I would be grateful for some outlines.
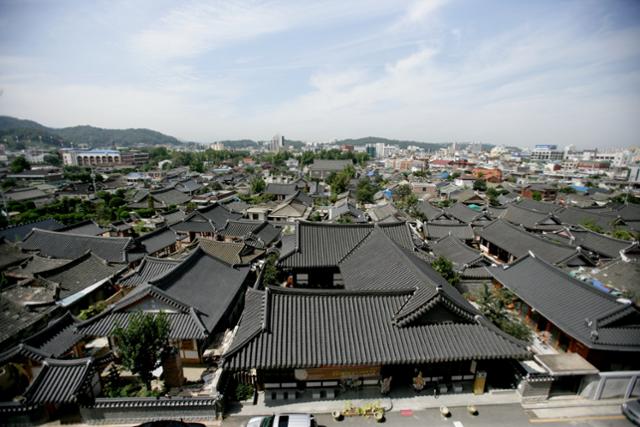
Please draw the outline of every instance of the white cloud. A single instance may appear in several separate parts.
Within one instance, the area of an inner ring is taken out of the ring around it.
[[[445,0],[419,0],[414,2],[408,7],[406,15],[406,19],[411,22],[417,22],[422,20],[426,17],[432,14],[445,3]]]
[[[190,57],[233,43],[248,40],[294,28],[302,28],[312,26],[320,26],[328,22],[332,23],[352,17],[362,18],[383,13],[395,7],[393,2],[372,2],[361,0],[346,2],[339,0],[327,0],[310,3],[304,2],[233,0],[217,0],[209,2],[190,1],[177,6],[148,28],[137,33],[131,38],[134,51],[148,57],[158,59],[172,59]]]

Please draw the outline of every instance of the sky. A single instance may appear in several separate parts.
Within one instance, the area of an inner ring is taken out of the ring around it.
[[[538,144],[575,145],[582,148],[640,146],[640,1],[634,0],[482,0],[389,0],[244,1],[87,0],[0,0],[0,114],[35,120],[52,128],[86,124],[110,128],[150,128],[185,140],[202,142],[246,138],[266,140],[279,133],[290,139],[318,142],[370,136],[431,142],[468,141],[528,147]]]

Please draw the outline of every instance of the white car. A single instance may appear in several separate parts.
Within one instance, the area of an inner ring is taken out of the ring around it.
[[[246,426],[247,427],[317,427],[317,424],[312,414],[278,414],[274,415],[254,417],[250,419]]]

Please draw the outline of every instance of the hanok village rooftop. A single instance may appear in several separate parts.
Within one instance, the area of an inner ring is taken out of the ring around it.
[[[186,168],[154,172],[152,185],[140,183],[142,173],[122,180],[129,189],[120,205],[132,213],[109,224],[92,220],[64,223],[49,218],[0,229],[2,284],[0,291],[0,418],[8,424],[35,424],[57,419],[104,423],[151,420],[154,416],[210,420],[243,390],[249,390],[242,405],[256,405],[271,413],[284,403],[341,399],[462,394],[470,396],[509,391],[525,402],[563,395],[588,400],[637,397],[640,393],[640,313],[637,304],[640,293],[638,230],[640,211],[637,205],[602,202],[602,195],[593,199],[594,206],[582,207],[530,199],[539,186],[504,184],[493,173],[488,183],[499,189],[499,198],[465,187],[469,173],[459,186],[452,178],[427,183],[381,167],[357,165],[350,160],[316,159],[290,175],[276,176],[272,165],[248,172],[241,165],[228,165],[200,175]],[[127,367],[118,334],[145,319],[167,318],[166,349],[154,360],[149,385]],[[331,188],[337,175],[350,170],[355,170],[338,193]],[[260,191],[252,191],[258,173],[268,181]],[[412,202],[405,189],[425,192],[421,200]],[[369,186],[370,193],[364,201],[361,192]],[[545,198],[555,195],[551,185]]]

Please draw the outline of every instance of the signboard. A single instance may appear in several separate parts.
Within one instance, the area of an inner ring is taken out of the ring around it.
[[[297,380],[303,381],[326,380],[336,380],[352,378],[376,378],[380,377],[381,366],[334,366],[315,368],[301,369],[297,369],[294,371],[294,375]]]

